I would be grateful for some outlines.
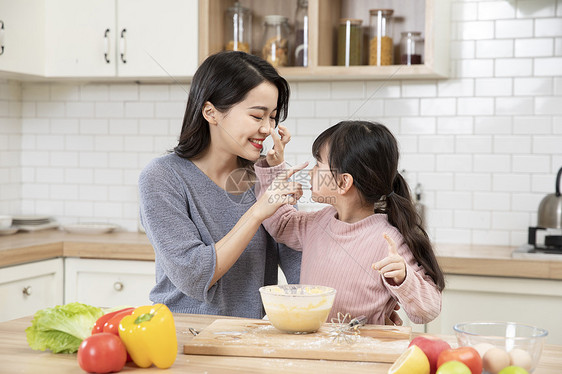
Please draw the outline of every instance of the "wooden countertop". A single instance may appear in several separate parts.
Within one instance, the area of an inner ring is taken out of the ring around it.
[[[84,235],[72,234],[55,229],[36,232],[20,233],[7,236],[0,236],[0,267],[13,265],[58,257],[73,257],[107,259],[138,260],[154,261],[154,253],[151,245],[144,233],[130,232],[117,232],[99,235]],[[443,270],[447,274],[460,274],[562,280],[562,254],[561,261],[551,261],[542,259],[512,258],[511,254],[514,248],[505,246],[465,245],[436,244],[436,253]]]
[[[186,355],[182,353],[183,344],[192,338],[187,328],[192,327],[199,331],[220,317],[212,316],[181,314],[176,314],[175,318],[179,348],[177,359],[171,368],[167,369],[165,373],[271,373],[353,373],[386,374],[391,364],[362,362],[291,359],[210,356],[192,355]],[[30,324],[31,317],[0,323],[0,373],[40,373],[45,374],[84,373],[77,363],[76,354],[54,354],[49,351],[42,352],[33,350],[29,347],[26,339],[25,330]],[[538,367],[533,374],[558,374],[562,365],[562,346],[545,345]],[[133,364],[129,362],[122,372],[165,372],[154,367],[146,369],[138,368]],[[456,339],[452,336],[445,336],[444,339],[456,346]]]

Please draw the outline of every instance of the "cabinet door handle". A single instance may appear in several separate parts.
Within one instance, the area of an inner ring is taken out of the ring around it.
[[[124,28],[121,32],[120,37],[120,48],[121,54],[120,52],[121,59],[123,63],[127,63],[126,50],[126,34],[127,30],[125,29]]]
[[[23,288],[22,293],[27,296],[30,296],[32,293],[32,286],[28,286]]]
[[[114,283],[113,288],[117,291],[119,292],[123,290],[124,288],[124,284],[122,282],[118,281]]]
[[[5,34],[4,21],[0,20],[0,54],[1,56],[4,52],[4,44]]]
[[[110,51],[110,42],[109,38],[110,28],[106,29],[104,35],[104,39],[105,51],[104,56],[106,63],[110,63],[109,55]]]

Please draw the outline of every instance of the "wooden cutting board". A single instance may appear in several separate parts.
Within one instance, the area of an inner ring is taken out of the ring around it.
[[[336,341],[330,334],[334,326],[330,323],[326,323],[320,330],[315,333],[300,335],[284,333],[274,328],[269,321],[250,319],[218,319],[202,331],[188,343],[184,345],[184,354],[281,358],[317,359],[345,361],[393,362],[407,349],[411,335],[411,327],[372,325],[366,325],[360,328],[360,334],[351,344],[342,340]]]

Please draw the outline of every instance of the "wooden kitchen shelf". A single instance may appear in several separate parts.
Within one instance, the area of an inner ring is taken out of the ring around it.
[[[449,37],[450,31],[449,4],[448,0],[419,0],[414,3],[395,0],[390,2],[395,11],[394,36],[394,44],[397,51],[401,31],[413,31],[423,29],[423,36],[425,40],[424,64],[408,66],[403,65],[375,66],[366,65],[346,67],[336,66],[336,32],[340,17],[363,18],[363,27],[369,27],[369,9],[380,7],[388,7],[389,1],[364,0],[309,0],[309,67],[279,67],[280,74],[292,81],[354,80],[421,79],[447,78],[449,73]],[[199,0],[199,57],[201,63],[208,55],[224,50],[224,14],[226,9],[234,4],[234,0]],[[253,13],[253,37],[254,54],[259,47],[262,19],[265,14],[281,14],[292,20],[298,1],[246,0],[239,0],[242,5],[251,9]]]

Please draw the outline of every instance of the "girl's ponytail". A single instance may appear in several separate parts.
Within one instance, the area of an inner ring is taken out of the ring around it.
[[[407,183],[401,175],[397,173],[392,184],[393,190],[386,197],[386,207],[385,211],[389,222],[399,230],[403,237],[406,244],[410,249],[414,257],[436,284],[439,290],[443,290],[445,286],[444,276],[439,266],[431,245],[428,235],[422,226],[421,218],[415,209]]]

